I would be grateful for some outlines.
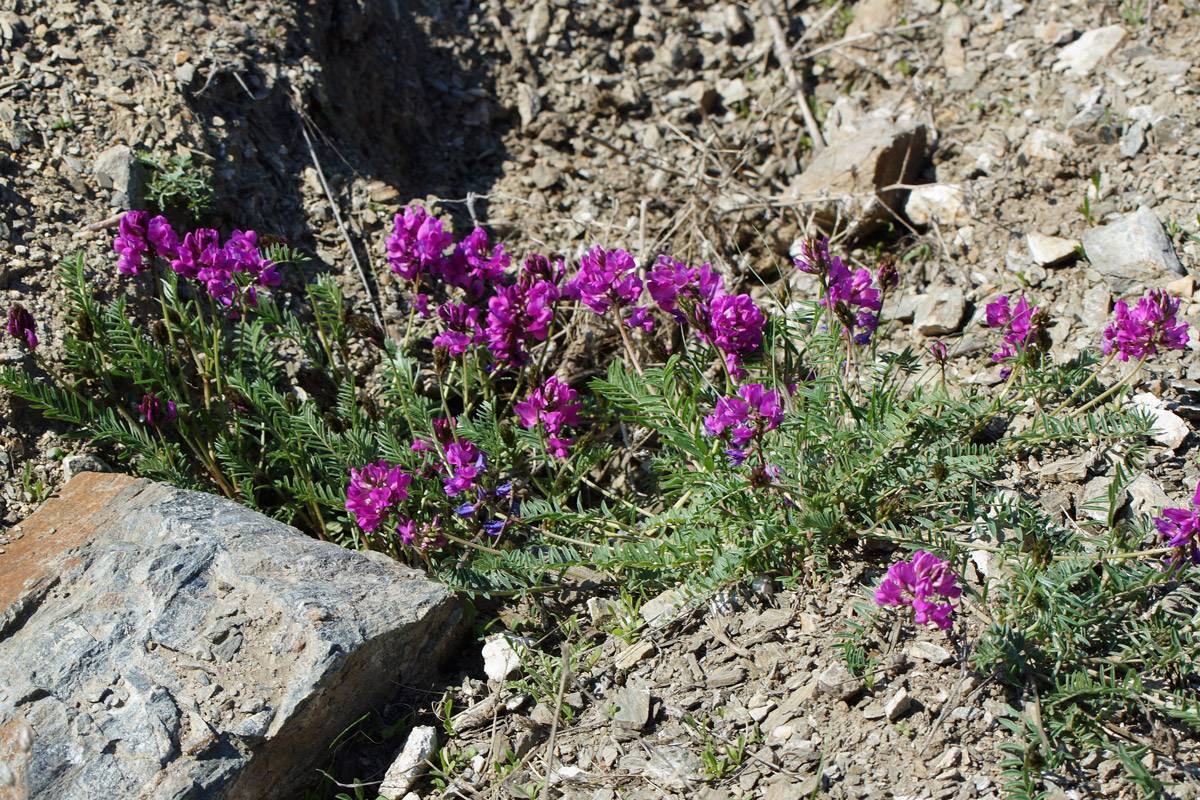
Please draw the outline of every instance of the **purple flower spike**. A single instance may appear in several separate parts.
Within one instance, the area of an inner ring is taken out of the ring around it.
[[[520,282],[512,286],[501,288],[488,302],[488,312],[484,334],[488,348],[500,363],[519,367],[528,360],[528,346],[534,341],[544,341],[549,335],[549,327],[553,319],[553,305],[559,297],[559,289],[548,281],[539,281],[531,286]]]
[[[1105,329],[1103,350],[1106,355],[1117,352],[1121,361],[1140,359],[1158,352],[1159,348],[1182,350],[1186,348],[1188,340],[1188,324],[1176,322],[1180,301],[1159,289],[1154,289],[1138,301],[1137,307],[1131,311],[1124,300],[1117,301],[1114,310],[1114,321]]]
[[[360,469],[351,469],[351,481],[347,491],[346,510],[353,514],[359,527],[368,532],[376,530],[384,518],[408,496],[407,488],[411,482],[411,475],[403,472],[400,466],[391,467],[382,459],[375,464],[370,464]]]
[[[1165,546],[1175,548],[1176,552],[1167,563],[1174,565],[1189,561],[1194,565],[1200,565],[1200,484],[1198,484],[1192,502],[1192,509],[1166,509],[1154,521],[1161,537],[1166,540]]]
[[[136,275],[147,266],[146,258],[149,248],[147,237],[148,215],[142,211],[130,211],[122,216],[118,224],[119,235],[114,239],[113,248],[120,256],[118,263],[118,272],[124,275]]]
[[[454,443],[445,448],[447,462],[451,472],[451,477],[443,479],[447,496],[452,497],[476,487],[474,481],[486,471],[486,462],[483,454],[474,443]]]
[[[434,345],[438,347],[446,347],[451,357],[465,353],[471,346],[479,344],[484,334],[479,323],[480,310],[462,303],[445,303],[437,309],[438,316],[446,323],[448,329],[434,338]]]
[[[778,391],[766,389],[762,384],[744,384],[738,388],[738,397],[723,397],[718,400],[713,414],[703,419],[707,435],[728,437],[735,451],[726,451],[739,465],[746,456],[741,451],[757,437],[780,426],[783,419],[783,411]]]
[[[429,274],[440,264],[443,252],[453,243],[453,237],[443,231],[443,222],[430,216],[424,209],[418,206],[405,207],[402,213],[395,215],[393,234],[386,239],[387,259],[393,272],[408,280],[417,281],[422,274]]]
[[[176,403],[169,401],[164,405],[154,394],[145,394],[139,406],[139,410],[147,423],[155,427],[162,427],[173,421],[176,417]]]
[[[1003,330],[1004,344],[999,351],[993,353],[993,360],[998,362],[1009,361],[1019,357],[1034,339],[1044,324],[1045,320],[1038,307],[1029,305],[1023,297],[1019,298],[1015,307],[1010,307],[1008,296],[1002,296],[986,306],[986,325]],[[1006,368],[1010,374],[1012,368]]]
[[[891,566],[875,595],[876,603],[881,606],[886,605],[898,606],[911,605],[915,612],[915,621],[919,624],[935,624],[942,630],[948,629],[953,625],[950,616],[954,608],[949,601],[961,596],[963,590],[955,585],[956,576],[948,570],[949,564],[924,551],[917,551],[910,562],[901,562]]]
[[[762,342],[766,318],[747,294],[733,296],[721,295],[713,298],[708,308],[708,337],[702,329],[701,336],[707,339],[725,354],[727,363],[735,366],[746,356],[758,348]]]
[[[565,426],[579,426],[578,410],[581,404],[571,402],[578,396],[576,391],[560,381],[557,377],[551,376],[542,386],[532,392],[526,400],[515,404],[514,408],[523,427],[533,428],[541,424],[548,435],[547,445],[552,455],[557,458],[565,458],[574,439],[559,436]]]
[[[440,515],[436,515],[432,521],[419,526],[416,522],[410,519],[402,519],[396,527],[402,543],[406,546],[422,550],[435,549],[445,546],[446,540],[441,528]]]
[[[7,329],[10,335],[19,340],[23,339],[32,351],[37,348],[39,341],[35,333],[36,329],[36,323],[31,313],[20,304],[15,304],[9,309]]]

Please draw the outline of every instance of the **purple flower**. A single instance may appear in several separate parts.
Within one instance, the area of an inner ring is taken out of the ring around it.
[[[487,233],[482,229],[477,228],[457,245],[449,258],[440,260],[436,265],[437,270],[446,282],[464,289],[477,297],[482,297],[497,283],[511,262],[511,257],[503,252],[503,245],[496,245],[489,253]]]
[[[556,458],[565,458],[569,447],[574,443],[573,439],[559,436],[565,426],[579,426],[578,410],[581,404],[571,402],[578,396],[576,391],[560,381],[557,377],[551,376],[543,385],[532,392],[526,400],[515,404],[514,409],[522,425],[527,429],[536,427],[540,423],[548,434],[547,447]]]
[[[633,328],[639,327],[648,332],[652,330],[654,321],[650,314],[650,309],[642,307],[634,307],[630,312],[630,314],[625,323],[628,327]]]
[[[603,314],[613,305],[620,307],[634,304],[641,295],[643,284],[636,274],[636,265],[633,258],[628,252],[619,249],[606,251],[597,245],[582,258],[578,274],[564,285],[563,295],[568,298],[580,300],[597,314]]]
[[[723,397],[718,400],[713,414],[704,419],[705,431],[712,436],[727,436],[735,450],[725,452],[739,465],[746,455],[740,451],[755,438],[779,426],[783,419],[783,411],[778,391],[766,389],[762,384],[745,384],[737,388],[738,397]]]
[[[39,341],[35,333],[36,329],[36,323],[31,313],[20,304],[15,304],[9,309],[7,329],[11,336],[19,340],[24,339],[31,350],[36,349]]]
[[[1140,359],[1158,352],[1159,347],[1181,350],[1186,349],[1188,338],[1188,323],[1176,323],[1180,301],[1159,289],[1154,289],[1138,301],[1137,307],[1131,311],[1124,300],[1117,301],[1114,310],[1114,321],[1104,330],[1103,352],[1108,355],[1116,351],[1123,362],[1131,358]]]
[[[455,434],[456,419],[452,417],[447,419],[439,418],[432,419],[433,432],[438,446],[443,450],[458,440]],[[411,446],[411,450],[421,453],[434,452],[438,447],[424,439],[417,439]]]
[[[992,357],[997,362],[1011,360],[1020,356],[1041,328],[1039,309],[1035,306],[1029,306],[1024,297],[1019,298],[1015,307],[1010,308],[1008,296],[1002,296],[986,306],[986,322],[989,327],[1003,330],[1004,344]]]
[[[445,546],[447,540],[441,530],[440,515],[435,515],[433,520],[420,526],[414,521],[410,519],[402,519],[396,527],[402,543],[406,546],[422,550],[435,549]]]
[[[447,496],[453,497],[462,492],[475,487],[474,481],[486,471],[486,463],[483,453],[471,442],[452,444],[445,448],[446,460],[452,476],[443,479]]]
[[[899,276],[895,258],[889,255],[885,255],[881,260],[880,266],[876,274],[876,280],[878,284],[883,291],[887,291],[896,287],[899,283]]]
[[[465,353],[472,346],[480,343],[483,332],[478,320],[480,312],[479,308],[469,307],[464,303],[445,303],[437,309],[438,316],[446,323],[448,330],[441,333],[434,339],[434,346],[446,347],[451,357]]]
[[[430,216],[424,209],[418,206],[405,207],[403,212],[395,215],[393,234],[386,239],[387,260],[393,272],[408,280],[417,281],[422,274],[428,274],[441,264],[442,254],[453,242],[452,235],[443,232],[443,222]]]
[[[347,491],[346,510],[353,514],[359,527],[368,532],[372,532],[378,527],[385,516],[408,496],[407,488],[411,482],[411,475],[403,472],[400,466],[391,467],[383,459],[360,469],[351,469],[351,481]]]
[[[149,248],[147,237],[148,215],[143,211],[129,211],[121,217],[118,225],[119,235],[114,239],[113,247],[120,257],[118,261],[118,272],[125,275],[136,275],[147,265],[146,258]]]
[[[929,349],[932,356],[939,365],[943,365],[947,362],[948,356],[947,346],[939,340],[936,340],[930,344]]]
[[[793,258],[793,262],[797,269],[805,273],[817,275],[823,279],[834,269],[844,269],[840,257],[830,257],[828,237],[823,235],[820,239],[807,235],[800,240],[800,255]]]
[[[521,267],[519,281],[528,285],[534,285],[542,280],[558,287],[565,275],[566,269],[564,262],[560,258],[553,266],[548,258],[539,254],[532,254],[526,258]]]
[[[1166,546],[1176,548],[1176,552],[1169,563],[1175,564],[1189,560],[1195,565],[1200,565],[1200,484],[1198,484],[1192,503],[1192,509],[1165,509],[1160,517],[1155,518],[1155,523],[1160,535],[1166,540]]]
[[[647,275],[647,289],[652,298],[662,310],[672,314],[684,322],[684,316],[677,309],[678,299],[681,295],[709,304],[716,296],[724,293],[722,277],[712,270],[710,264],[706,263],[699,268],[691,268],[664,255],[659,255],[656,268]]]
[[[154,394],[145,394],[139,406],[139,411],[147,423],[155,427],[162,427],[173,421],[176,417],[176,403],[169,401],[164,405]]]
[[[275,264],[261,255],[257,242],[258,234],[252,230],[243,232],[235,229],[224,249],[227,259],[225,265],[228,271],[246,273],[262,287],[278,286],[282,280],[275,270]]]
[[[837,258],[831,262],[827,275],[827,293],[820,303],[832,309],[843,323],[846,335],[852,336],[856,344],[867,344],[878,324],[877,312],[881,309],[881,290],[872,287],[872,276],[869,270],[859,269],[852,273]],[[852,333],[851,327],[861,329],[857,334]]]
[[[707,330],[698,325],[698,332],[725,354],[726,363],[734,375],[745,374],[736,367],[741,359],[758,348],[762,342],[766,319],[748,294],[734,296],[720,295],[714,297],[706,309],[707,313],[699,316],[706,316]]]
[[[553,319],[553,305],[559,297],[559,289],[548,281],[539,281],[531,286],[523,283],[501,288],[488,301],[488,312],[484,334],[488,348],[501,364],[520,366],[528,360],[527,347],[534,341],[543,341],[549,336],[549,327]]]
[[[927,552],[917,551],[910,562],[901,562],[891,566],[875,595],[876,603],[881,606],[886,605],[898,606],[911,605],[915,612],[915,621],[919,624],[935,623],[943,631],[953,626],[949,616],[953,611],[953,604],[947,601],[961,597],[962,589],[955,585],[956,576],[948,570],[948,563]]]
[[[179,244],[178,236],[166,218],[160,215],[153,218],[149,221],[147,232],[147,239],[158,255],[169,260],[175,258],[178,250]]]

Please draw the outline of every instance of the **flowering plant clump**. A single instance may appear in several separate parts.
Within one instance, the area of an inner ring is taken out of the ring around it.
[[[1194,565],[1200,565],[1200,484],[1198,484],[1192,502],[1192,509],[1182,509],[1172,508],[1163,510],[1161,515],[1153,520],[1160,535],[1165,541],[1167,547],[1174,548],[1176,552],[1169,561],[1174,564],[1182,564],[1190,561]]]
[[[1137,305],[1132,311],[1124,300],[1118,300],[1114,307],[1114,321],[1104,329],[1103,352],[1107,355],[1117,353],[1121,361],[1127,361],[1131,358],[1140,360],[1158,352],[1160,348],[1182,350],[1186,348],[1188,340],[1188,325],[1177,320],[1180,300],[1159,289],[1154,289],[1138,301]]]
[[[915,622],[919,624],[935,624],[944,631],[952,627],[950,616],[955,608],[950,601],[962,596],[962,589],[956,585],[956,576],[950,571],[948,563],[925,551],[917,551],[911,561],[897,563],[891,566],[875,595],[875,602],[881,606],[912,606],[915,613]]]
[[[1045,345],[1046,315],[1017,296],[997,298],[986,318],[1005,340],[999,358],[1020,377],[997,389],[947,383],[948,341],[889,353],[883,300],[903,280],[894,257],[881,257],[878,269],[850,268],[823,237],[801,240],[794,265],[817,278],[810,296],[780,285],[749,291],[737,260],[714,248],[701,266],[661,254],[642,272],[629,251],[598,244],[569,261],[526,252],[522,261],[478,227],[462,237],[426,210],[412,205],[396,216],[382,245],[394,276],[355,298],[327,275],[295,292],[299,273],[280,278],[303,254],[250,229],[175,231],[163,217],[124,214],[107,268],[156,293],[158,305],[103,299],[81,252],[61,267],[69,329],[53,336],[65,377],[42,355],[0,370],[0,383],[37,411],[86,431],[94,442],[141,474],[189,488],[216,491],[334,543],[382,550],[473,596],[555,591],[576,566],[615,577],[627,591],[653,593],[680,582],[705,592],[764,576],[811,586],[873,552],[857,543],[884,538],[921,551],[889,571],[838,645],[849,669],[865,678],[905,630],[879,626],[885,607],[912,606],[916,623],[971,635],[973,665],[1020,687],[1040,686],[1052,754],[1105,745],[1105,728],[1131,689],[1124,674],[1095,669],[1137,655],[1138,671],[1156,680],[1155,701],[1177,711],[1194,702],[1172,687],[1169,666],[1200,645],[1160,599],[1188,590],[1179,570],[1200,560],[1200,486],[1192,509],[1167,509],[1155,521],[1160,547],[1150,549],[1113,519],[1065,525],[997,479],[1017,452],[1038,458],[1084,441],[1111,454],[1114,498],[1142,463],[1154,421],[1101,400],[1129,385],[1148,356],[1184,346],[1178,301],[1156,292],[1118,311],[1102,342],[1110,358],[1138,359],[1130,374],[1064,415],[1045,411],[1047,400],[1065,395],[1064,409],[1105,369],[1090,353],[1057,365]],[[8,311],[8,334],[36,348],[38,327],[23,306]],[[949,564],[968,550],[989,560],[971,575],[956,575]],[[970,591],[981,614],[956,617],[957,600]],[[929,364],[941,369],[940,382],[920,379]],[[1071,694],[1085,679],[1098,693]],[[953,350],[965,365],[971,348]]]

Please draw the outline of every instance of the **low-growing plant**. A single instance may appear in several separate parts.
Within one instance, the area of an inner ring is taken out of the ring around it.
[[[1194,632],[1167,598],[1195,602],[1192,586],[1180,581],[1197,534],[1186,509],[1150,524],[1119,525],[1113,503],[1099,526],[1065,529],[993,482],[1002,465],[1043,449],[1085,442],[1106,454],[1113,477],[1112,501],[1139,465],[1154,422],[1122,401],[1150,357],[1188,342],[1177,299],[1155,290],[1132,306],[1120,301],[1101,342],[1105,360],[1086,353],[1064,364],[1052,359],[1048,312],[1024,296],[999,296],[986,305],[985,324],[996,337],[997,388],[948,382],[949,347],[887,352],[879,333],[885,296],[900,280],[895,261],[853,270],[818,239],[805,239],[793,264],[820,287],[812,298],[756,299],[708,263],[695,268],[664,254],[645,270],[624,250],[593,246],[569,273],[565,262],[530,253],[519,265],[480,228],[458,241],[422,208],[399,213],[386,243],[387,263],[402,287],[403,317],[385,322],[348,302],[334,280],[324,276],[306,287],[303,305],[280,296],[280,274],[304,256],[286,243],[261,241],[253,231],[177,233],[164,218],[133,211],[120,221],[117,271],[142,288],[145,303],[97,298],[83,252],[61,265],[69,310],[61,373],[40,355],[37,321],[20,305],[10,309],[8,331],[33,355],[29,364],[0,371],[0,384],[51,418],[67,422],[148,477],[217,492],[339,544],[383,551],[422,568],[465,595],[519,595],[554,590],[582,566],[634,596],[674,585],[696,594],[762,574],[808,584],[863,556],[861,542],[889,542],[914,554],[897,559],[876,596],[896,624],[930,622],[959,636],[954,619],[967,603],[989,624],[970,648],[974,665],[1042,698],[1042,730],[1055,747],[1114,747],[1113,715],[1200,728],[1200,711],[1187,689],[1196,680]],[[879,616],[864,614],[842,648],[855,670],[873,674]],[[592,337],[595,357],[609,362],[602,376],[577,380],[562,366],[571,335]],[[562,676],[562,659],[535,656],[528,691],[554,698]],[[961,582],[970,554],[986,554],[1004,581]],[[1118,360],[1127,365],[1119,380],[1104,386],[1101,376]],[[583,647],[575,647],[568,667],[577,673]]]
[[[190,153],[171,155],[160,153],[139,152],[137,158],[150,172],[146,185],[146,199],[160,210],[172,208],[184,208],[196,218],[203,214],[211,203],[213,192],[209,170],[205,167],[194,163]]]

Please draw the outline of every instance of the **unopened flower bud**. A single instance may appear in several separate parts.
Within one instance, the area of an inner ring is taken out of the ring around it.
[[[94,327],[90,316],[85,311],[77,317],[76,322],[77,334],[80,340],[85,341],[91,341],[94,335]]]
[[[883,256],[876,278],[879,285],[885,291],[896,287],[899,282],[899,276],[895,258],[891,254]]]
[[[929,348],[931,354],[936,362],[940,365],[944,365],[947,361],[948,357],[948,353],[946,345],[939,340],[932,343]]]
[[[374,398],[369,395],[365,394],[360,397],[360,404],[366,414],[371,421],[377,421],[379,417],[379,408]]]
[[[170,338],[169,331],[166,324],[161,320],[156,320],[151,328],[153,339],[162,347],[166,347],[170,345]]]
[[[365,316],[358,314],[352,314],[347,317],[346,322],[352,327],[362,336],[373,344],[374,346],[382,349],[384,346],[385,334],[382,328]]]
[[[7,331],[16,339],[25,341],[31,350],[36,349],[38,342],[36,334],[36,324],[30,312],[20,304],[15,304],[9,309]]]

